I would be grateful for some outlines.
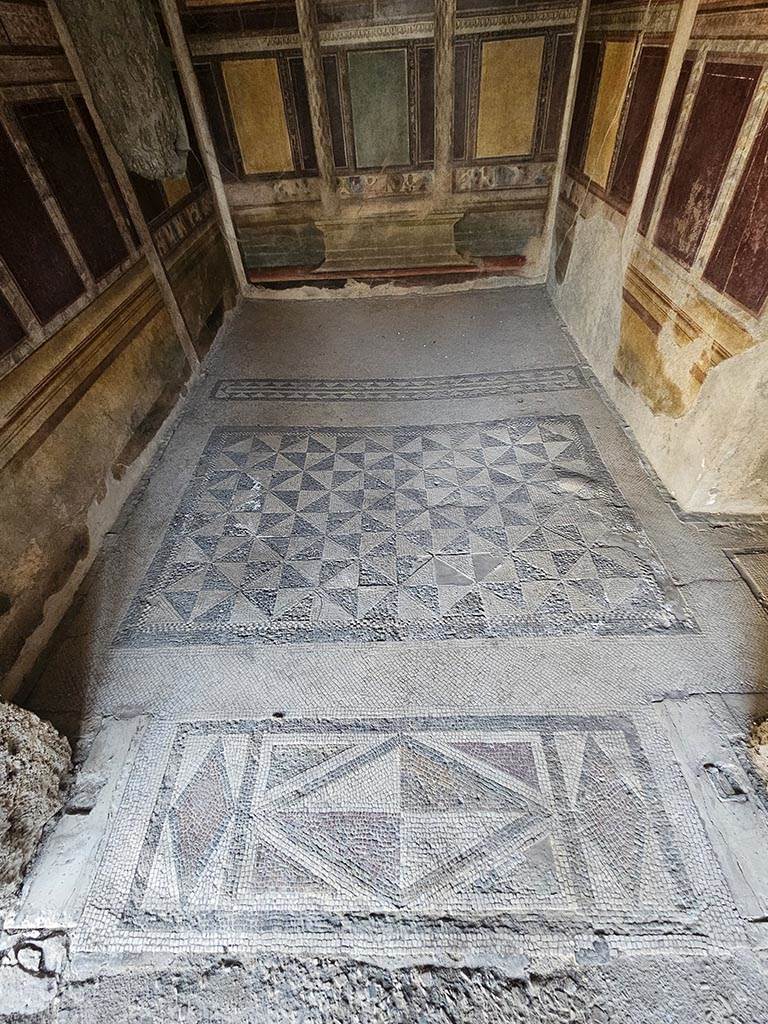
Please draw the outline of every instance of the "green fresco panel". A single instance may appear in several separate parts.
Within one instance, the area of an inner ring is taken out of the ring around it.
[[[357,167],[366,169],[410,164],[407,73],[405,49],[392,50],[354,51],[348,54],[349,78]]]

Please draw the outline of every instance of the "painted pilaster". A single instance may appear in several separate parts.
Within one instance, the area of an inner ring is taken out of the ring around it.
[[[336,193],[336,176],[332,147],[330,123],[320,45],[316,0],[296,0],[296,6],[301,42],[313,136],[320,181],[321,199],[326,217],[336,212],[338,204]]]
[[[211,189],[217,218],[238,290],[242,294],[247,288],[244,266],[212,139],[205,109],[178,11],[177,0],[159,0],[167,31],[173,56],[187,101],[189,112],[195,131],[202,159]]]
[[[455,58],[454,41],[456,22],[456,0],[435,0],[434,20],[435,80],[434,151],[434,195],[436,205],[446,204],[452,192],[452,164],[454,97],[454,70]]]
[[[544,264],[545,269],[551,266],[555,241],[555,226],[560,193],[564,176],[568,145],[582,56],[585,35],[591,0],[581,0],[576,22],[574,28],[572,60],[559,140],[557,158],[552,178],[544,230],[544,237],[547,248]]]

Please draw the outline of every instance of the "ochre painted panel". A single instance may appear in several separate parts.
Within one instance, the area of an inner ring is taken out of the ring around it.
[[[406,50],[398,49],[351,51],[348,55],[349,79],[356,161],[357,168],[374,168],[409,165],[410,159],[408,93]]]
[[[245,174],[271,173],[294,170],[276,59],[226,60],[221,66]]]
[[[632,64],[634,42],[608,41],[605,45],[600,79],[584,166],[585,173],[598,185],[605,187],[607,183],[620,123],[620,117]]]
[[[180,178],[176,179],[164,179],[162,183],[164,193],[169,206],[173,206],[191,192],[189,182],[185,175]]]
[[[544,45],[544,36],[530,36],[503,40],[494,40],[483,43],[476,151],[477,158],[527,155],[532,152]]]

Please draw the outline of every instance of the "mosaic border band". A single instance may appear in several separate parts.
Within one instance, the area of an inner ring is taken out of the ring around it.
[[[567,390],[588,389],[590,385],[580,366],[571,366],[515,370],[493,373],[408,378],[336,379],[219,379],[211,391],[211,398],[221,401],[268,401],[377,402],[473,398]]]

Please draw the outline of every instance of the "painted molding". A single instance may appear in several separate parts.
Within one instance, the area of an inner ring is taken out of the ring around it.
[[[541,27],[572,26],[579,8],[574,4],[543,10],[533,8],[503,15],[462,18],[457,19],[456,37],[492,32],[504,32]],[[189,47],[194,56],[204,56],[275,51],[284,49],[297,50],[302,46],[298,32],[285,34],[189,35]],[[434,25],[431,20],[394,24],[336,27],[320,30],[320,43],[326,48],[348,44],[391,42],[404,40],[433,39]]]

